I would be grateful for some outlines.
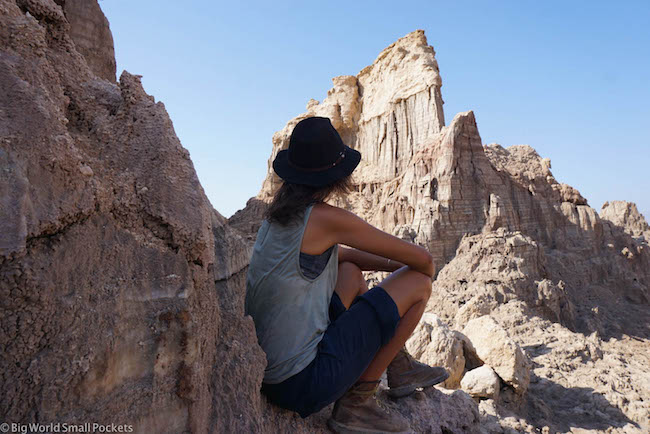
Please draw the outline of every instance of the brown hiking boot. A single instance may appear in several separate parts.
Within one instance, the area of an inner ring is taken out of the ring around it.
[[[332,415],[328,421],[328,427],[336,433],[412,433],[408,423],[400,414],[392,413],[379,402],[376,395],[379,384],[379,380],[375,382],[359,382],[351,387],[343,396],[336,401],[333,410]]]
[[[388,395],[394,398],[404,397],[410,395],[418,388],[431,386],[445,381],[449,376],[448,372],[442,367],[431,367],[412,358],[404,346],[389,365],[387,369],[387,377],[389,389]]]

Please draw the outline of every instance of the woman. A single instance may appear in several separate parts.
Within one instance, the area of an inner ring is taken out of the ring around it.
[[[401,416],[388,413],[374,400],[382,373],[387,370],[389,394],[394,397],[406,396],[419,388],[443,382],[449,376],[444,369],[419,363],[406,352],[403,345],[413,331],[422,315],[429,297],[435,268],[431,256],[425,249],[381,231],[350,212],[324,203],[331,193],[347,193],[350,186],[350,175],[360,161],[360,153],[345,145],[328,118],[310,117],[300,121],[293,130],[288,150],[279,151],[273,163],[274,170],[284,181],[267,211],[257,236],[247,277],[246,312],[254,318],[259,343],[268,356],[262,390],[274,404],[298,412],[303,418],[336,401],[328,426],[336,432],[406,432],[410,426]],[[391,271],[391,275],[369,291],[361,270]]]

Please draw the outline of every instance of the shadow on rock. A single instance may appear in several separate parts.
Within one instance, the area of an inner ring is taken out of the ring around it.
[[[538,427],[548,426],[554,431],[567,432],[574,428],[603,431],[613,428],[621,428],[629,424],[638,429],[639,425],[628,418],[620,409],[613,405],[601,394],[588,387],[578,387],[568,388],[544,378],[536,378],[536,382],[531,387],[535,395],[529,395],[528,404],[526,409],[531,423]]]

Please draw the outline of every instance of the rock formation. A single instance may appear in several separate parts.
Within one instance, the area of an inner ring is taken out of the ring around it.
[[[83,55],[91,71],[97,76],[115,83],[116,69],[116,64],[114,52],[113,40],[108,21],[103,14],[97,2],[85,0],[54,0],[62,7],[67,20],[70,24],[70,35],[78,52]]]
[[[488,314],[471,320],[464,326],[463,333],[473,344],[479,359],[490,366],[504,382],[510,385],[520,395],[524,394],[528,387],[530,379],[530,362],[519,346],[511,340],[506,330],[501,326]]]
[[[382,51],[373,64],[365,68],[356,76],[340,76],[333,79],[333,86],[323,103],[313,100],[309,101],[306,113],[293,119],[280,131],[273,136],[273,150],[269,163],[269,171],[260,195],[261,199],[267,199],[280,180],[274,173],[270,164],[278,151],[287,147],[293,126],[307,116],[328,116],[345,142],[354,145],[363,155],[364,159],[355,173],[359,175],[359,183],[365,183],[369,188],[389,181],[404,170],[417,145],[437,134],[444,124],[443,103],[440,89],[442,85],[433,48],[427,44],[423,31],[417,31],[402,38]],[[412,80],[415,75],[419,80]]]
[[[212,208],[200,185],[187,151],[180,145],[164,106],[144,91],[138,76],[124,72],[116,83],[111,32],[95,0],[0,0],[0,323],[1,421],[131,424],[136,432],[324,432],[330,407],[306,419],[270,405],[259,391],[265,363],[250,317],[243,316],[244,283],[251,243],[263,211],[279,181],[270,171],[259,195],[229,221]],[[650,428],[648,293],[650,266],[647,224],[633,204],[610,202],[597,214],[576,189],[554,180],[549,162],[527,146],[482,145],[472,111],[459,114],[445,127],[438,62],[422,31],[415,31],[391,45],[356,76],[339,76],[324,102],[308,101],[307,110],[274,135],[271,159],[286,145],[293,126],[305,116],[328,115],[347,143],[361,151],[364,159],[355,174],[356,192],[336,201],[386,231],[427,247],[440,265],[428,311],[408,345],[423,360],[438,361],[454,371],[448,388],[464,387],[468,392],[435,387],[388,404],[409,418],[415,432],[565,432],[580,429],[638,433]],[[504,344],[486,346],[484,322]]]
[[[224,432],[323,432],[331,407],[305,420],[268,404],[259,391],[266,360],[257,343],[252,319],[243,315],[244,282],[250,253],[245,242],[207,200],[188,154],[177,138],[164,106],[144,91],[138,76],[124,72],[115,83],[110,33],[96,1],[0,0],[0,295],[0,367],[0,421],[11,423],[72,423],[129,424],[137,433]],[[431,389],[393,405],[410,419],[418,432],[475,432],[480,421],[477,407],[465,392]]]
[[[650,347],[650,258],[648,225],[632,203],[606,202],[599,216],[577,189],[557,181],[551,171],[551,162],[524,144],[505,148],[497,144],[483,145],[472,111],[458,114],[445,126],[440,88],[441,81],[435,56],[422,31],[414,31],[383,50],[374,62],[355,76],[336,76],[324,102],[309,100],[306,109],[273,136],[269,171],[259,194],[228,221],[251,244],[263,212],[280,182],[270,166],[278,151],[287,147],[292,129],[298,121],[310,116],[329,116],[345,142],[362,153],[362,162],[353,175],[355,191],[344,198],[333,198],[331,203],[351,210],[379,228],[427,248],[440,266],[426,314],[408,344],[421,360],[446,366],[452,374],[445,387],[457,387],[464,374],[473,368],[462,362],[478,346],[478,359],[498,374],[502,390],[479,404],[484,430],[563,431],[583,428],[627,433],[649,429],[648,358],[630,354],[625,344],[647,354]],[[485,346],[485,340],[497,334],[507,350]],[[594,377],[586,373],[609,366],[612,372]],[[381,272],[367,275],[372,284],[383,278]],[[580,402],[572,413],[566,407],[572,399]],[[490,329],[470,326],[480,318]],[[512,363],[503,367],[505,352]],[[620,378],[631,379],[622,386]]]
[[[448,388],[458,388],[466,368],[465,349],[463,340],[433,313],[425,313],[420,322],[407,342],[406,346],[410,354],[424,363],[434,366],[444,366],[449,373],[449,378],[442,384]]]
[[[209,204],[186,151],[178,141],[164,107],[143,91],[139,77],[123,72],[118,85],[107,80],[92,66],[115,63],[106,45],[84,47],[98,56],[110,54],[110,59],[85,58],[79,53],[74,36],[85,32],[66,16],[80,16],[91,10],[90,22],[105,22],[97,5],[73,9],[82,2],[66,2],[64,11],[51,0],[0,1],[0,168],[0,238],[1,344],[2,420],[12,422],[131,423],[137,432],[205,432],[219,420],[229,429],[245,431],[261,425],[261,409],[249,403],[259,401],[258,385],[265,356],[256,345],[252,321],[239,314],[242,279],[246,247],[224,225],[225,221]],[[241,390],[235,399],[223,379],[237,376]],[[88,37],[82,44],[105,43],[99,38]]]
[[[602,219],[610,221],[615,226],[621,227],[625,232],[636,238],[640,238],[641,242],[650,240],[650,227],[643,215],[639,213],[636,204],[623,201],[604,202],[600,214]]]

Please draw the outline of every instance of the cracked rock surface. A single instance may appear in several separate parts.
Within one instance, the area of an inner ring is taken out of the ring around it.
[[[257,341],[252,319],[243,315],[244,284],[251,244],[266,204],[279,182],[270,171],[259,195],[229,221],[212,208],[202,189],[188,153],[179,142],[163,104],[145,92],[138,76],[124,71],[115,82],[111,32],[95,0],[0,0],[0,363],[1,421],[130,424],[140,433],[324,432],[331,406],[305,419],[269,404],[259,391],[266,361]],[[356,191],[345,200],[334,200],[382,229],[428,248],[440,264],[425,319],[410,344],[419,358],[454,368],[453,381],[394,402],[379,394],[389,407],[408,418],[414,432],[643,432],[650,429],[649,308],[650,259],[646,221],[631,203],[609,202],[598,215],[576,189],[553,179],[550,162],[527,146],[482,145],[473,112],[458,113],[447,126],[442,108],[441,79],[434,51],[420,29],[398,40],[355,76],[337,76],[324,102],[308,101],[307,110],[274,135],[271,158],[286,145],[293,125],[308,115],[329,116],[347,143],[361,151],[364,159],[355,175]],[[459,388],[466,373],[482,365],[499,378],[472,397]],[[483,327],[463,335],[466,325],[487,323],[497,331],[512,362],[501,367]],[[367,276],[371,283],[383,277],[377,273]]]

